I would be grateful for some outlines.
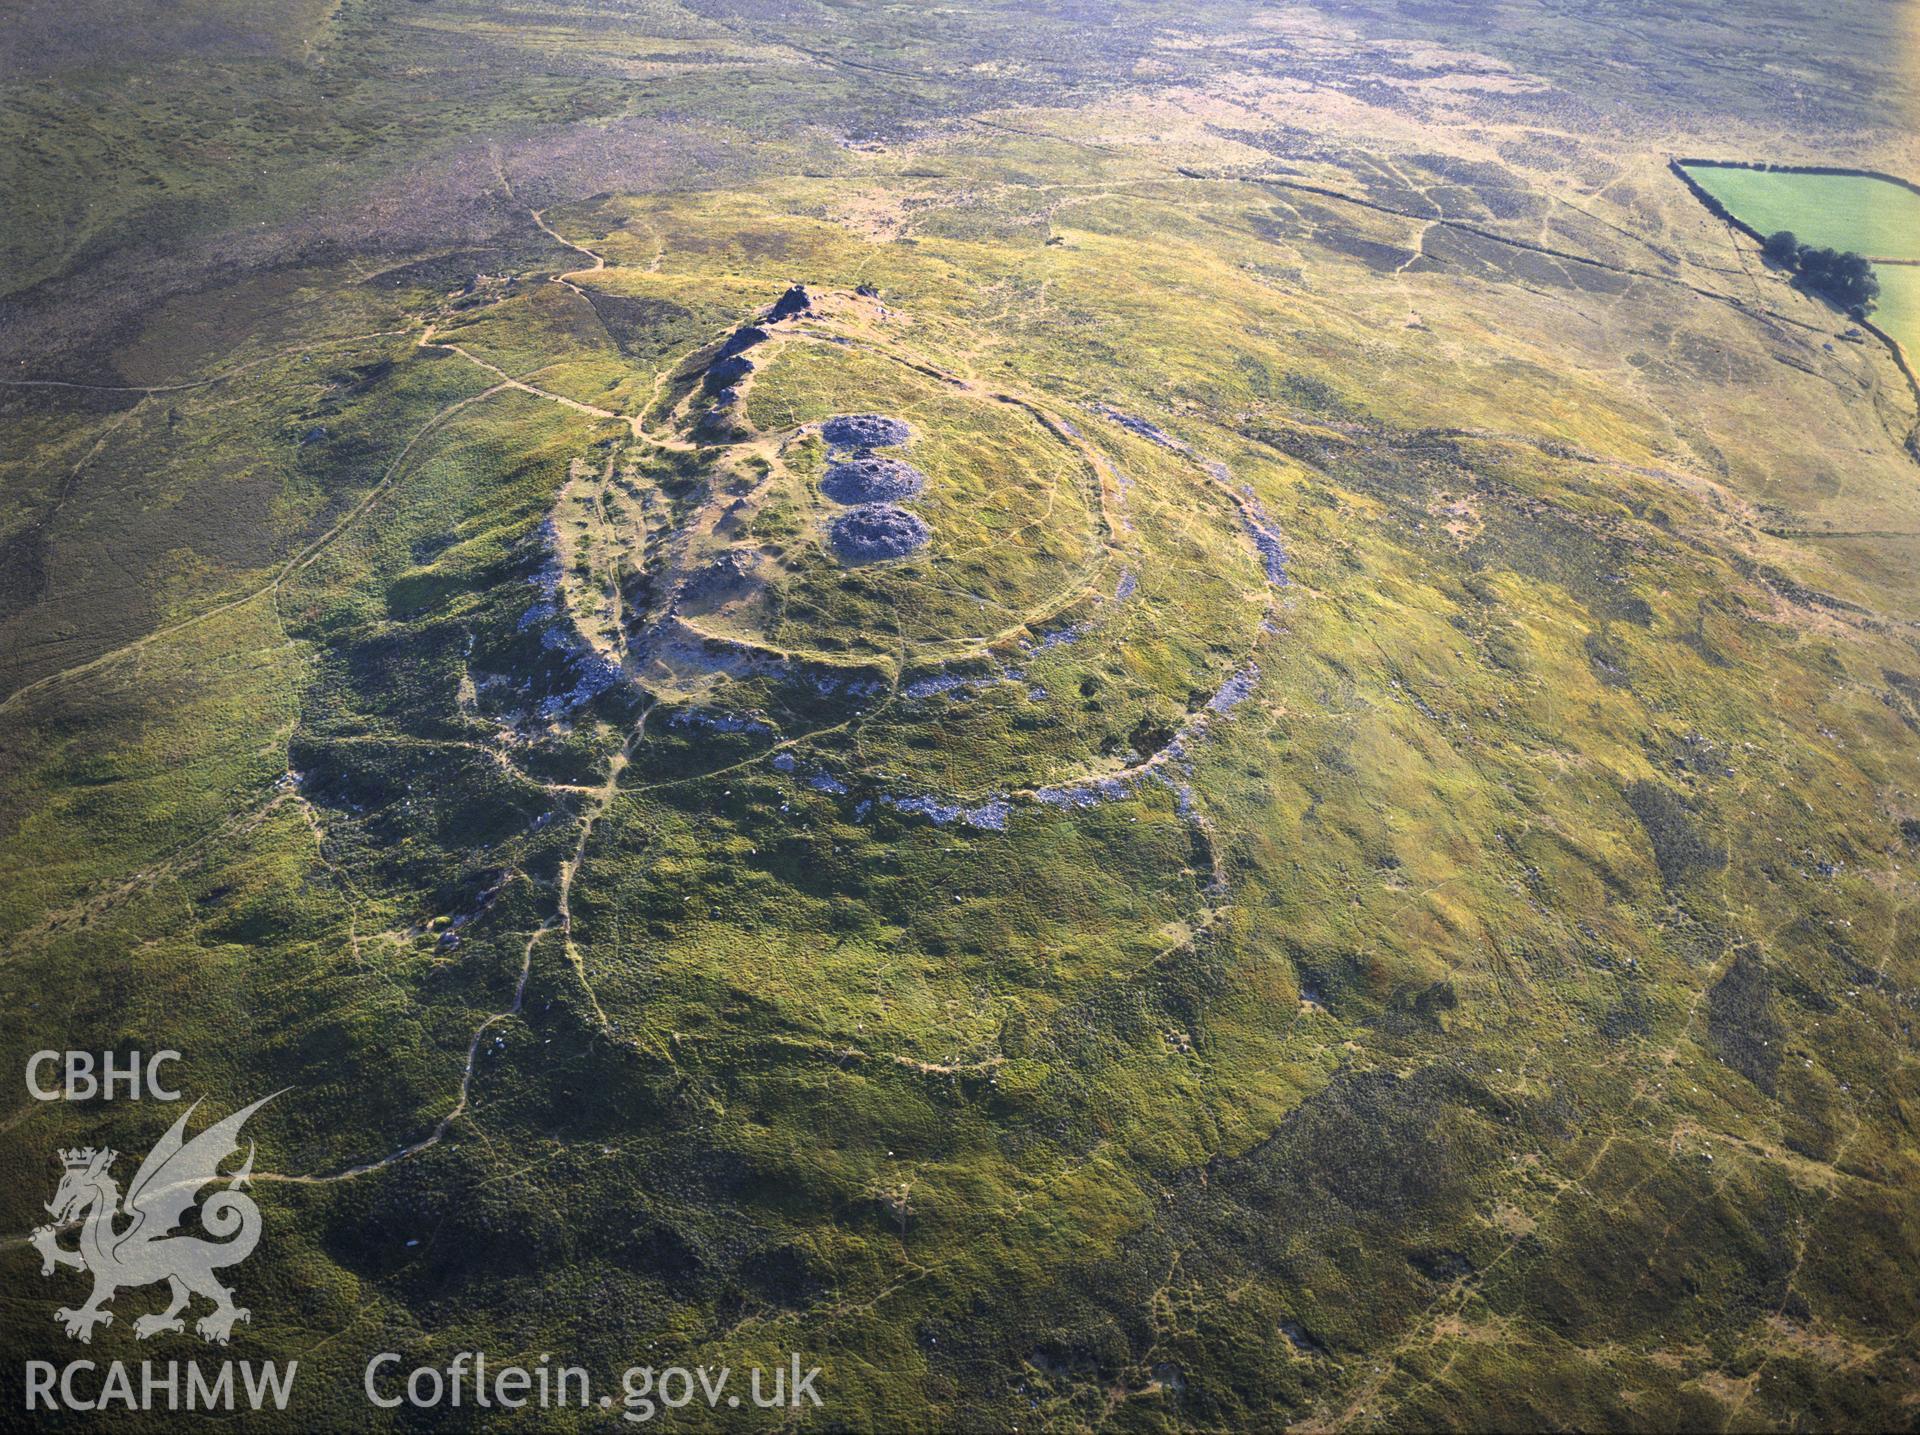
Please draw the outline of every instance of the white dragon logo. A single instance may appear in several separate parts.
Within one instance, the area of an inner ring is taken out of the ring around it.
[[[138,1339],[185,1329],[180,1314],[195,1293],[215,1301],[216,1308],[196,1322],[196,1330],[206,1341],[227,1344],[234,1322],[251,1320],[249,1310],[234,1306],[231,1291],[216,1280],[214,1271],[240,1263],[256,1248],[261,1228],[260,1211],[252,1199],[239,1193],[251,1176],[254,1145],[226,1189],[211,1193],[199,1208],[199,1223],[213,1240],[174,1234],[203,1186],[222,1177],[217,1166],[237,1149],[242,1123],[274,1097],[268,1096],[223,1119],[188,1142],[183,1133],[198,1102],[184,1112],[141,1164],[122,1205],[118,1184],[109,1173],[117,1153],[110,1149],[81,1148],[59,1152],[65,1169],[53,1199],[45,1205],[54,1222],[37,1229],[30,1238],[43,1257],[43,1277],[65,1265],[92,1272],[95,1284],[89,1300],[80,1309],[62,1308],[54,1314],[70,1337],[89,1344],[95,1325],[111,1325],[114,1313],[104,1308],[119,1289],[168,1281],[172,1300],[165,1312],[140,1316],[133,1326]],[[78,1250],[58,1245],[61,1230],[80,1224]],[[130,1223],[115,1229],[123,1215]]]

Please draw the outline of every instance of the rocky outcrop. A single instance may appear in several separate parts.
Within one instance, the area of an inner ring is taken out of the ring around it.
[[[728,551],[687,577],[681,595],[686,602],[700,606],[721,602],[744,591],[751,585],[753,574],[752,563],[738,552]]]
[[[708,368],[704,382],[707,392],[717,393],[735,385],[754,372],[756,367],[752,361],[743,355],[737,355],[719,359]]]
[[[699,420],[695,429],[695,438],[704,443],[734,443],[745,437],[747,432],[740,416],[741,395],[737,388],[727,387],[716,394],[713,405]]]
[[[778,321],[811,312],[811,296],[803,284],[794,284],[777,300],[767,314],[770,321]]]
[[[716,355],[716,360],[724,360],[735,356],[756,345],[766,341],[770,337],[768,331],[759,325],[749,324],[742,326],[729,336]]]

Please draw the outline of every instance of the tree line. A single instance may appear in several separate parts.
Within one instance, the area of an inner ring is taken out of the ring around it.
[[[1791,231],[1781,230],[1767,237],[1763,244],[1763,254],[1771,263],[1794,272],[1797,284],[1830,300],[1858,319],[1880,294],[1880,286],[1869,262],[1859,254],[1801,244]]]

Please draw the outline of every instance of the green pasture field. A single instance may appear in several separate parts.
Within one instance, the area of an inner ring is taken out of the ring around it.
[[[1789,229],[1804,244],[1860,254],[1870,259],[1920,259],[1920,193],[1876,176],[1820,174],[1696,164],[1684,166],[1690,176],[1737,218],[1763,235]]]
[[[1911,365],[1920,354],[1920,266],[1881,264],[1874,269],[1880,284],[1880,294],[1871,317],[1876,325],[1901,344]]]

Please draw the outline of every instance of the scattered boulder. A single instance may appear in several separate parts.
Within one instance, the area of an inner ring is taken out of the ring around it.
[[[758,325],[748,324],[737,329],[724,343],[716,356],[717,360],[728,359],[766,340],[770,337],[766,329]]]
[[[768,315],[769,320],[777,321],[811,312],[811,297],[804,285],[795,283],[772,306]]]
[[[716,360],[708,369],[705,378],[705,387],[710,392],[718,393],[731,387],[755,372],[756,365],[742,354]]]
[[[821,481],[820,491],[833,502],[852,505],[896,502],[919,494],[925,486],[925,475],[915,467],[895,459],[864,453],[857,457],[829,465]]]
[[[830,528],[831,541],[842,560],[851,563],[867,563],[902,557],[925,545],[930,540],[931,532],[926,523],[914,514],[890,504],[876,503],[854,508],[834,521]]]
[[[866,449],[904,445],[910,440],[911,430],[904,421],[879,414],[854,414],[831,417],[821,425],[821,434],[829,446],[836,448]]]

